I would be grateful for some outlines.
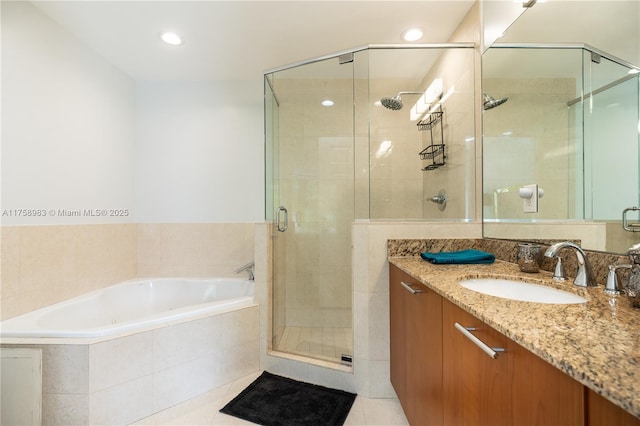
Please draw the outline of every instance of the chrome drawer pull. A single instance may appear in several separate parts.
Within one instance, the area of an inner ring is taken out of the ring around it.
[[[463,335],[469,339],[479,347],[486,353],[494,359],[498,358],[498,352],[505,352],[504,348],[493,348],[489,346],[483,342],[470,332],[477,329],[474,327],[465,327],[456,322],[454,325]]]
[[[412,289],[412,284],[409,284],[401,281],[401,285],[406,289],[413,294],[416,294],[424,292],[421,290],[417,290],[413,288]]]

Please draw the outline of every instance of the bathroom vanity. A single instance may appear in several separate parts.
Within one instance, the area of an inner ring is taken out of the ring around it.
[[[532,281],[553,286],[550,273],[523,274],[514,263],[498,261],[490,265],[433,265],[416,256],[389,257],[391,379],[410,424],[449,425],[467,424],[492,425],[538,424],[545,425],[640,425],[640,333],[637,326],[640,319],[640,311],[633,310],[626,300],[608,298],[601,287],[577,289],[569,281],[559,285],[563,290],[574,292],[587,299],[586,303],[558,305],[516,301],[486,295],[463,288],[459,283],[461,279],[490,276]]]

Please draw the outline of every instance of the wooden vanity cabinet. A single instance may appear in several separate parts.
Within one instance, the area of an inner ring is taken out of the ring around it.
[[[569,426],[578,425],[613,425],[618,423],[586,422],[585,388],[581,384],[459,307],[440,296],[395,266],[390,264],[390,311],[391,333],[390,337],[391,381],[411,425],[476,425],[480,426],[519,425]],[[462,327],[472,329],[470,333],[491,348],[505,349],[493,358],[455,327],[456,322]],[[604,409],[594,408],[593,420],[605,418],[611,408],[604,404]],[[409,289],[423,291],[413,294]]]
[[[393,265],[390,269],[390,311],[391,333],[390,337],[391,381],[400,401],[410,425],[442,425],[443,400],[442,383],[442,298],[437,294]]]
[[[443,361],[445,402],[444,425],[509,425],[584,426],[584,409],[583,386],[556,368],[452,303],[443,301]],[[495,359],[455,327],[456,323],[471,329],[470,333],[495,352]]]
[[[494,359],[487,354],[455,327],[456,322],[462,326],[476,329],[470,332],[490,347],[506,349],[506,338],[471,315],[448,301],[443,302],[443,357],[444,425],[477,425],[506,426],[511,424],[508,417],[509,397],[507,386],[507,358],[499,355]]]
[[[590,389],[585,389],[587,402],[587,426],[640,426],[640,419],[622,409]]]
[[[584,386],[544,360],[508,338],[505,356],[508,366],[507,388],[511,399],[509,416],[512,425],[523,424],[556,426],[585,426],[585,415]]]

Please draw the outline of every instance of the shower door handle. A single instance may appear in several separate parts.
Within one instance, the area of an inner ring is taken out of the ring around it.
[[[288,212],[286,208],[284,206],[280,206],[277,210],[276,217],[276,226],[278,231],[280,232],[284,232],[287,230],[288,226]],[[281,213],[285,213],[283,214],[284,220],[284,222],[281,222]]]

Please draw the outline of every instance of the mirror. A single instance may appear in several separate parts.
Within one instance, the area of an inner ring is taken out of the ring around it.
[[[488,102],[483,113],[483,233],[485,237],[524,240],[553,239],[578,239],[586,249],[624,254],[630,246],[640,242],[640,233],[623,230],[623,210],[640,205],[639,148],[640,117],[639,84],[640,46],[640,2],[635,1],[557,1],[539,2],[511,25],[502,37],[483,54],[483,91],[497,102]],[[638,221],[638,212],[630,209],[626,216],[628,228]],[[536,202],[535,198],[522,198],[536,193],[542,196]],[[538,185],[538,191],[533,188],[520,190],[527,185]]]

